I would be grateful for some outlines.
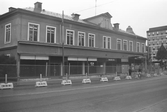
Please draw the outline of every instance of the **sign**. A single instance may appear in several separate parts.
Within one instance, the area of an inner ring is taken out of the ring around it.
[[[108,61],[115,61],[115,59],[108,59]]]

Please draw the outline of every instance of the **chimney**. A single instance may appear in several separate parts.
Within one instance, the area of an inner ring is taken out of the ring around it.
[[[112,24],[114,25],[114,29],[117,30],[119,30],[119,23],[114,23],[116,24]]]
[[[129,26],[128,27],[126,30],[126,32],[133,34],[136,34],[132,31],[134,30]]]
[[[9,12],[10,12],[16,9],[17,8],[9,7]]]
[[[34,3],[34,11],[39,13],[40,12],[42,11],[42,3],[41,2],[38,2]]]
[[[77,14],[73,14],[75,13],[71,14],[72,18],[77,21],[79,20],[79,16],[81,15]]]

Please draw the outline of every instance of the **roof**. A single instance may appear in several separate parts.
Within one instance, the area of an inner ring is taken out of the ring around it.
[[[106,13],[104,13],[91,17],[84,19],[84,21],[88,21],[87,20],[96,18],[102,16],[109,18],[113,18],[112,17],[107,11]]]
[[[136,37],[136,36],[143,39],[147,39],[145,38],[144,37],[133,34],[120,29],[119,30],[109,29],[104,28],[100,27],[97,25],[88,21],[85,21],[85,18],[84,20],[80,19],[76,21],[77,20],[74,20],[71,16],[65,15],[64,14],[64,19],[72,21],[76,23],[79,23],[94,27],[95,29],[95,27],[99,29],[99,27],[102,31],[102,29],[104,30],[111,31],[115,33],[118,33],[123,35],[124,34]],[[49,11],[43,10],[38,14],[47,15],[61,19],[62,18],[62,14],[57,13]],[[91,17],[91,18],[95,18],[101,16],[105,16],[109,18],[113,17],[107,12],[96,16]],[[32,12],[34,12],[34,8],[30,7],[21,9],[22,10],[26,10]],[[10,15],[13,11],[9,12],[8,12],[2,15],[0,15],[1,16],[0,18],[4,15]],[[15,11],[20,10],[19,8],[16,8]],[[86,18],[89,19],[90,19],[90,18]]]
[[[167,30],[167,26],[159,26],[161,27],[157,27],[149,28],[149,31],[146,32],[149,32],[160,31]]]

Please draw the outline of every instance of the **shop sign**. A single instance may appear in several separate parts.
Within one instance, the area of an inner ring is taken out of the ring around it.
[[[108,59],[108,61],[115,61],[115,59]]]

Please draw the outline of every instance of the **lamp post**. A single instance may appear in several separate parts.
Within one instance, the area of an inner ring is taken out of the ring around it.
[[[64,11],[62,11],[62,76],[64,76]]]

